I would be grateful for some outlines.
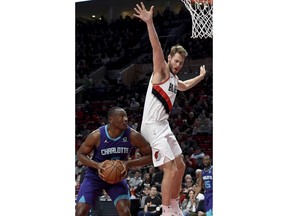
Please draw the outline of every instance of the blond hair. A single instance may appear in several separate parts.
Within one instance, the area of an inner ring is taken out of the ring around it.
[[[170,56],[172,57],[177,53],[178,53],[185,58],[189,55],[188,54],[186,50],[180,45],[174,45],[176,46],[172,46],[170,52]]]

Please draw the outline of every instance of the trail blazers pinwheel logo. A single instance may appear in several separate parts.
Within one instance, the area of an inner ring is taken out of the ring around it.
[[[161,157],[161,154],[159,154],[159,150],[154,153],[154,158],[157,160],[155,161],[159,161]]]

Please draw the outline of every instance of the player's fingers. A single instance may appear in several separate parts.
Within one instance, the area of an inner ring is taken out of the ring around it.
[[[105,177],[101,172],[101,169],[99,169],[98,171],[98,175],[103,181]]]
[[[101,174],[99,174],[99,177],[103,180],[105,181],[105,176]]]
[[[121,173],[121,175],[125,173],[127,173],[127,171],[125,163],[122,161],[120,161],[123,167],[123,169]]]
[[[121,173],[122,178],[120,179],[122,180],[126,178],[128,172],[126,171],[128,170],[123,170]]]
[[[127,173],[126,167],[121,173],[122,176],[124,173]]]
[[[137,3],[136,6],[139,11],[143,10]]]
[[[143,2],[141,2],[142,9],[145,10],[146,10],[145,5],[144,6]]]
[[[154,6],[151,6],[150,11],[151,12],[153,12]]]
[[[136,8],[134,8],[134,11],[138,14],[140,14],[140,11]]]
[[[105,160],[104,162],[100,163],[99,168],[101,170],[105,170],[104,166],[103,168],[104,164],[109,160]]]

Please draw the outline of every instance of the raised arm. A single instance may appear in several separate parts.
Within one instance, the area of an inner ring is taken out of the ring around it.
[[[185,91],[193,87],[197,84],[202,80],[204,79],[206,72],[205,67],[204,65],[200,67],[200,74],[198,76],[191,79],[186,80],[184,81],[178,80],[178,85],[177,89],[181,91]]]
[[[139,18],[145,22],[147,26],[149,38],[152,47],[153,53],[153,69],[154,74],[158,74],[163,75],[162,78],[165,78],[165,68],[166,64],[162,48],[153,22],[153,12],[154,6],[151,6],[150,10],[148,11],[146,10],[145,5],[141,1],[140,5],[136,4],[136,8],[134,8],[136,14],[132,14],[136,17]]]
[[[131,132],[130,137],[132,145],[137,146],[135,147],[139,148],[140,153],[144,155],[143,156],[137,159],[130,160],[126,162],[126,164],[127,168],[132,167],[143,166],[147,165],[152,164],[152,155],[151,157],[152,152],[151,148],[149,144],[141,134],[133,129],[131,129]]]

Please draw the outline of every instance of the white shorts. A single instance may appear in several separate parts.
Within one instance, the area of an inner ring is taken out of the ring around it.
[[[152,151],[152,155],[154,167],[157,167],[162,165],[166,162],[167,162],[167,159],[171,161],[175,159],[175,157],[176,157],[182,154],[182,151],[179,144],[171,130],[168,121],[164,121],[166,122],[160,122],[149,124],[142,124],[141,129],[141,133],[146,140],[150,143]],[[165,157],[167,158],[165,162]]]

